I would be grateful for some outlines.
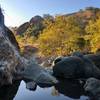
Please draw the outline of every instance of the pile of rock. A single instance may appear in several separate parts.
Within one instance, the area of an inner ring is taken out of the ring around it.
[[[100,69],[99,65],[100,66],[99,64],[100,60],[100,54],[84,55],[83,54],[79,52],[76,52],[71,55],[72,56],[66,57],[60,57],[56,59],[55,58],[53,69],[53,74],[56,78],[57,77],[63,78],[67,80],[67,79],[76,80],[82,80],[82,81],[84,80],[85,82],[84,89],[87,93],[87,90],[90,95],[91,93],[91,100],[100,100],[100,79],[99,81],[100,77],[100,71],[99,67]],[[99,66],[97,66],[98,64]]]

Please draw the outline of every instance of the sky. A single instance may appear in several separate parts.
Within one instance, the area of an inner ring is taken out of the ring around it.
[[[29,21],[33,16],[38,15],[49,14],[53,15],[62,14],[66,14],[78,11],[81,9],[84,9],[85,7],[89,7],[91,6],[100,8],[100,0],[0,0],[0,4],[4,11],[3,12],[5,16],[5,24],[8,26],[18,26],[24,23],[25,22]]]

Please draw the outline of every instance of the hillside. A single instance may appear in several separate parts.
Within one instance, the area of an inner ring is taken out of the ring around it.
[[[35,16],[30,19],[29,22],[26,22],[18,27],[14,32],[17,39],[22,47],[26,45],[29,45],[38,47],[40,50],[41,54],[46,55],[66,55],[71,53],[77,50],[80,51],[87,53],[88,52],[94,52],[99,51],[100,47],[99,43],[98,45],[100,35],[99,31],[100,29],[98,26],[99,21],[100,17],[100,8],[88,7],[84,9],[74,13],[69,14],[52,16],[48,14],[45,14],[43,17],[39,16]],[[95,38],[97,39],[94,39]]]
[[[33,29],[33,35],[36,34],[36,29],[38,31],[42,31],[44,27],[43,26],[43,21],[47,19],[49,19],[54,20],[54,16],[48,15],[50,14],[46,14],[42,17],[37,15],[37,16],[32,17],[29,21],[30,22],[26,22],[19,26],[17,30],[17,33],[16,34],[20,35],[25,33],[28,29],[28,28],[32,27],[36,27]],[[67,16],[65,17],[71,16],[75,16],[79,18],[81,18],[81,19],[84,25],[86,23],[91,19],[95,19],[99,16],[100,12],[100,9],[98,8],[90,7],[85,8],[83,11],[82,9],[79,11],[74,13],[62,15],[57,15],[60,16]]]

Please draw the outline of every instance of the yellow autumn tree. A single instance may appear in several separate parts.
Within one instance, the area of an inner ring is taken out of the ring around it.
[[[82,40],[80,39],[79,41],[79,37],[80,37],[84,34],[83,31],[83,30],[80,23],[80,19],[76,18],[78,17],[72,16],[67,17],[65,16],[56,16],[55,21],[51,24],[50,22],[50,26],[49,24],[46,29],[45,28],[39,37],[38,42],[40,47],[39,47],[41,52],[43,52],[41,53],[47,56],[50,55],[62,55],[69,54],[72,50],[72,52],[77,49],[81,49],[79,48],[83,46],[84,45],[80,46],[79,46],[78,42]]]
[[[91,38],[90,37],[91,45],[91,50],[92,52],[96,52],[96,51],[100,50],[100,16],[97,20],[96,18],[96,22],[94,19],[94,21],[90,21],[86,28],[87,35],[88,34],[90,34]]]

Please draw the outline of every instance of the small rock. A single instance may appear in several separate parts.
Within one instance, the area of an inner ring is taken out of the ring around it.
[[[30,90],[34,90],[35,91],[37,86],[35,82],[30,82],[26,83],[26,88]]]

